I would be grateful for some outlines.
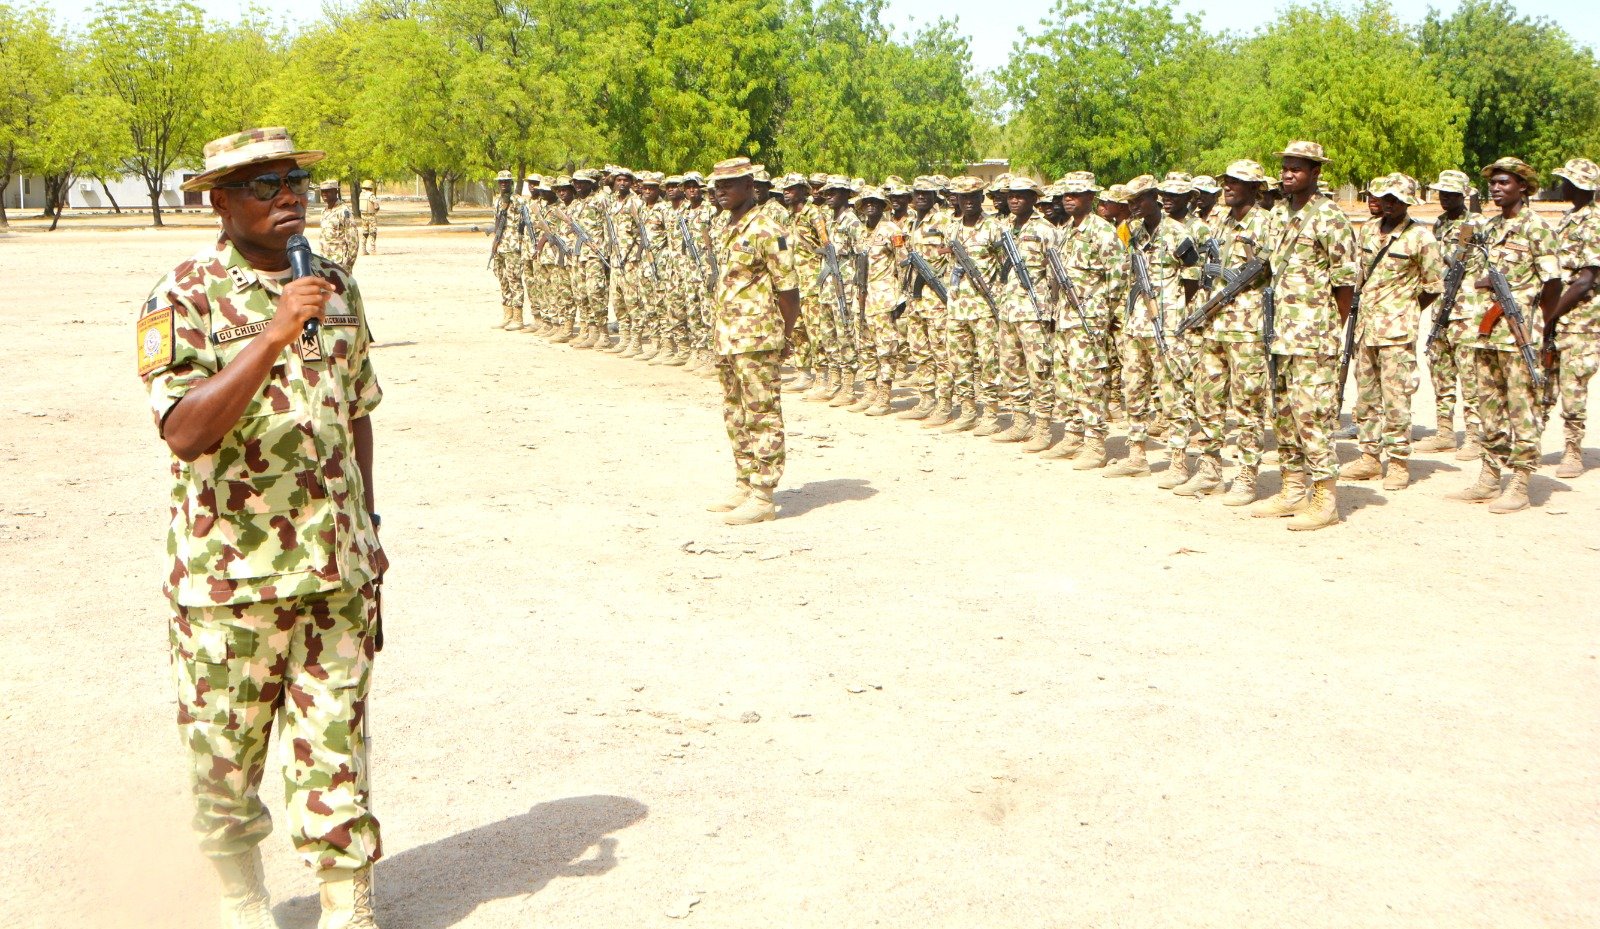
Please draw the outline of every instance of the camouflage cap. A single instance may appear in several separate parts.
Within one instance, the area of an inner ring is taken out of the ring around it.
[[[319,190],[328,191],[337,191],[341,188],[338,180],[333,178],[329,178],[320,182],[318,186]]]
[[[1127,182],[1124,186],[1127,196],[1130,200],[1137,196],[1157,190],[1157,183],[1153,175],[1145,174],[1136,177]]]
[[[1041,199],[1049,200],[1053,200],[1063,196],[1066,192],[1060,184],[1056,183],[1043,186],[1040,191],[1041,195]]]
[[[1221,189],[1220,185],[1216,179],[1209,175],[1196,175],[1191,182],[1194,190],[1210,194],[1220,193]]]
[[[1300,158],[1316,162],[1320,164],[1327,163],[1331,160],[1326,155],[1323,148],[1319,143],[1308,141],[1292,141],[1286,145],[1284,150],[1274,153],[1281,158]]]
[[[755,165],[753,177],[756,184],[772,184],[773,182],[771,177],[764,165]]]
[[[886,182],[882,188],[886,195],[892,197],[908,197],[912,195],[913,189],[901,182]]]
[[[1005,191],[1008,187],[1012,176],[1009,172],[1000,174],[987,186],[987,193],[993,194]]]
[[[1509,173],[1519,176],[1533,188],[1539,187],[1539,176],[1537,171],[1519,158],[1512,156],[1504,156],[1482,169],[1481,174],[1484,178],[1489,178],[1498,173]]]
[[[862,203],[868,200],[877,200],[884,203],[888,202],[885,192],[876,186],[865,185],[853,199],[852,203]]]
[[[1261,165],[1256,161],[1249,159],[1242,159],[1232,162],[1226,169],[1223,176],[1232,178],[1248,183],[1265,183],[1267,178]]]
[[[985,184],[982,179],[974,176],[960,176],[950,180],[949,189],[952,194],[963,195],[981,194],[985,192]]]
[[[681,185],[683,181],[683,176],[679,174],[666,175],[663,182],[666,186]]]
[[[658,187],[662,185],[664,175],[659,172],[648,171],[640,173],[639,180],[641,186],[649,186]]]
[[[1377,198],[1390,196],[1407,205],[1414,206],[1420,203],[1416,182],[1404,174],[1394,173],[1373,180],[1367,189],[1370,196]]]
[[[1167,173],[1161,181],[1157,182],[1156,189],[1160,192],[1172,194],[1189,194],[1193,192],[1192,178],[1187,172],[1173,171]]]
[[[738,157],[717,162],[713,167],[711,177],[712,182],[747,177],[754,177],[759,166],[754,164],[747,158]]]
[[[1113,184],[1099,194],[1099,199],[1106,202],[1126,205],[1131,197],[1127,185],[1121,184]]]
[[[1579,190],[1593,191],[1600,187],[1600,168],[1595,162],[1582,158],[1574,158],[1567,161],[1562,167],[1554,169],[1551,173],[1566,180]]]
[[[592,168],[584,168],[576,171],[572,175],[574,182],[582,182],[597,183],[601,173]]]
[[[1444,193],[1451,193],[1466,195],[1470,192],[1471,178],[1464,172],[1452,169],[1443,171],[1439,175],[1437,181],[1432,184],[1428,185],[1430,189]]]
[[[1088,171],[1075,171],[1067,174],[1058,179],[1055,186],[1060,188],[1063,193],[1080,193],[1099,192],[1103,189],[1097,185],[1095,175]]]
[[[1008,192],[1030,192],[1041,193],[1042,189],[1040,184],[1032,178],[1025,175],[1018,175],[1012,177],[1004,189]]]
[[[638,179],[638,174],[634,171],[626,167],[618,166],[614,166],[609,169],[609,173],[613,176],[627,176],[631,178]]]
[[[573,178],[567,175],[559,175],[554,181],[552,185],[552,189],[558,189],[564,187],[573,187]]]
[[[829,175],[824,172],[818,172],[810,175],[807,180],[809,184],[819,187],[824,184],[829,180]]]
[[[1278,177],[1269,175],[1265,182],[1265,189],[1272,191],[1280,191],[1281,185]]]
[[[511,172],[508,170],[500,170],[496,176],[495,181],[514,181],[515,179]]]
[[[224,176],[243,166],[287,159],[293,160],[298,167],[305,167],[325,159],[325,152],[317,150],[297,150],[286,129],[282,127],[267,127],[248,130],[219,138],[207,143],[203,148],[204,171],[181,183],[181,190],[188,192],[209,190]]]
[[[775,187],[786,190],[795,187],[802,186],[809,187],[810,183],[805,175],[798,173],[789,173],[780,177],[775,183]]]
[[[891,186],[906,186],[904,181],[899,175],[889,175],[884,180],[881,186],[886,189]]]
[[[370,180],[363,180],[360,186],[362,190],[375,190],[375,182],[369,179]]]
[[[842,189],[854,193],[854,188],[850,180],[842,175],[827,175],[820,190],[826,191],[836,189]]]
[[[915,177],[910,188],[912,192],[939,192],[942,188],[939,177],[927,175]]]
[[[940,174],[932,175],[932,180],[941,191],[949,188],[952,179],[947,176]]]
[[[688,185],[692,184],[698,186],[703,186],[704,179],[700,172],[694,171],[689,171],[684,173],[683,178],[683,184]]]

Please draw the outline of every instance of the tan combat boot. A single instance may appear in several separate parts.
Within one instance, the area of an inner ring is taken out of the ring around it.
[[[1117,477],[1138,477],[1147,476],[1151,473],[1149,468],[1146,450],[1143,442],[1130,444],[1128,456],[1106,471],[1103,476],[1110,478]]]
[[[750,486],[740,481],[730,496],[723,500],[711,504],[706,507],[707,512],[730,512],[738,508],[750,494]]]
[[[666,363],[667,366],[682,367],[686,365],[688,360],[688,354],[682,345],[677,342],[673,342],[671,346],[670,357]]]
[[[1455,456],[1457,461],[1467,461],[1476,460],[1482,456],[1481,436],[1468,432]]]
[[[706,379],[719,379],[717,357],[714,353],[707,351],[705,354],[706,362],[697,373],[697,376]]]
[[[1189,467],[1186,452],[1181,450],[1169,450],[1169,466],[1157,485],[1162,490],[1173,490],[1187,482],[1189,478]]]
[[[320,894],[321,912],[316,929],[378,929],[374,911],[372,884],[372,870],[370,865],[357,870],[336,869],[322,872]]]
[[[578,335],[570,344],[572,348],[585,350],[593,348],[596,339],[596,334],[594,328],[589,326],[582,326]]]
[[[1311,531],[1334,525],[1341,522],[1337,507],[1336,479],[1325,479],[1314,483],[1307,505],[1290,519],[1287,528],[1293,531]]]
[[[1084,439],[1081,434],[1070,432],[1065,432],[1061,441],[1050,447],[1040,455],[1041,459],[1062,460],[1074,457],[1083,446]]]
[[[838,390],[828,405],[835,408],[847,408],[856,402],[855,387],[855,376],[853,371],[846,369],[841,376]]]
[[[897,414],[897,418],[912,420],[925,419],[933,412],[933,398],[930,392],[923,392],[919,394],[918,401],[915,405]]]
[[[971,433],[975,437],[991,437],[1003,431],[999,419],[1000,413],[998,407],[980,405],[980,414]]]
[[[969,430],[977,426],[978,412],[976,404],[968,402],[963,402],[958,405],[952,420],[938,430],[943,433],[957,433]]]
[[[944,426],[954,419],[949,401],[935,397],[929,413],[922,421],[921,426],[926,429],[934,429]]]
[[[789,387],[790,390],[796,393],[802,393],[810,389],[817,380],[810,369],[804,369],[799,372],[797,376]]]
[[[1173,488],[1175,495],[1189,497],[1207,496],[1220,492],[1222,484],[1222,463],[1220,457],[1215,455],[1203,455],[1197,459],[1197,465],[1192,476],[1183,483]]]
[[[1406,489],[1409,485],[1408,460],[1398,460],[1391,457],[1387,461],[1382,488],[1386,491],[1396,491]]]
[[[1446,494],[1446,499],[1472,503],[1482,503],[1496,498],[1500,493],[1501,473],[1499,467],[1484,457],[1481,464],[1480,474],[1474,484],[1464,489]]]
[[[1294,471],[1281,471],[1281,486],[1279,492],[1271,497],[1257,502],[1251,507],[1250,516],[1257,518],[1266,518],[1294,516],[1308,506],[1307,487],[1304,472]]]
[[[558,325],[555,328],[551,341],[554,344],[571,343],[577,335],[575,327],[568,325]]]
[[[837,389],[837,384],[832,382],[828,369],[823,369],[815,379],[810,389],[803,395],[802,399],[809,402],[825,402],[832,398],[833,394]]]
[[[1011,443],[1023,441],[1031,434],[1030,414],[1025,410],[1012,411],[1011,418],[1011,424],[1009,428],[992,436],[992,441],[999,443]]]
[[[863,383],[860,395],[844,408],[848,411],[860,413],[864,412],[872,406],[876,398],[877,384],[876,380],[870,380]]]
[[[1231,482],[1229,491],[1222,501],[1223,505],[1233,507],[1244,506],[1255,502],[1257,495],[1257,472],[1255,468],[1246,466],[1241,469]]]
[[[879,417],[888,415],[893,411],[892,404],[893,383],[883,382],[879,384],[872,403],[864,412],[866,416]]]
[[[1574,442],[1566,442],[1563,456],[1556,469],[1555,476],[1564,479],[1569,479],[1581,476],[1584,471],[1583,458],[1581,444]]]
[[[490,328],[504,330],[510,319],[510,308],[502,304],[502,317],[499,323],[495,324]]]
[[[264,881],[260,852],[257,847],[244,853],[211,859],[222,885],[221,909],[221,924],[224,929],[276,929],[277,925],[272,915],[270,900]]]
[[[1107,461],[1105,442],[1103,438],[1091,437],[1085,439],[1080,449],[1073,460],[1073,469],[1081,471],[1094,470],[1104,467]]]
[[[1457,446],[1454,430],[1441,424],[1435,435],[1419,441],[1412,446],[1414,451],[1424,453],[1435,453],[1455,450]]]
[[[506,331],[517,331],[524,328],[522,308],[518,307],[508,309],[508,319],[504,327]]]
[[[1514,469],[1503,492],[1488,507],[1489,512],[1497,514],[1507,514],[1526,509],[1529,505],[1528,488],[1531,471],[1522,469]]]
[[[1051,447],[1053,440],[1051,421],[1046,417],[1039,417],[1034,420],[1028,440],[1021,448],[1026,453],[1040,453]]]
[[[1369,453],[1363,453],[1360,457],[1342,466],[1339,472],[1339,477],[1348,480],[1371,480],[1380,476],[1383,472],[1382,464],[1377,456]]]
[[[774,520],[776,516],[776,510],[773,501],[773,489],[752,487],[749,494],[741,505],[723,518],[723,522],[728,525],[745,525]]]
[[[638,358],[646,353],[646,346],[641,332],[635,330],[626,341],[626,346],[624,350],[618,353],[619,357],[630,358]]]

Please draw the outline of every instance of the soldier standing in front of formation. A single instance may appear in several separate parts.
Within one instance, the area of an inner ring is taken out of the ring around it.
[[[1529,506],[1528,483],[1538,463],[1543,419],[1538,392],[1515,338],[1512,325],[1494,290],[1491,275],[1502,275],[1527,324],[1526,338],[1538,345],[1540,319],[1553,319],[1562,288],[1559,248],[1554,230],[1532,209],[1529,199],[1538,189],[1538,173],[1518,158],[1504,157],[1483,169],[1492,198],[1502,212],[1485,223],[1484,237],[1489,273],[1475,281],[1474,312],[1478,335],[1474,348],[1475,373],[1484,432],[1480,476],[1471,487],[1446,495],[1451,499],[1474,503],[1490,501],[1488,509],[1495,514],[1515,513]],[[1513,474],[1501,489],[1502,473],[1509,468]]]
[[[1595,203],[1595,189],[1600,186],[1600,167],[1588,159],[1573,159],[1551,173],[1561,179],[1561,197],[1574,206],[1557,227],[1563,276],[1566,286],[1546,327],[1553,327],[1559,362],[1555,373],[1557,383],[1549,388],[1550,394],[1559,393],[1563,424],[1564,451],[1555,473],[1558,478],[1571,479],[1583,474],[1582,442],[1585,436],[1588,383],[1600,368],[1600,302],[1593,289],[1600,271],[1600,208]]]
[[[1437,241],[1427,227],[1409,218],[1408,209],[1420,203],[1416,181],[1403,174],[1390,174],[1368,188],[1369,196],[1380,204],[1381,218],[1363,225],[1356,236],[1363,269],[1360,308],[1356,329],[1355,370],[1359,402],[1366,415],[1356,423],[1362,456],[1341,468],[1340,477],[1347,480],[1370,480],[1382,475],[1384,491],[1398,491],[1409,486],[1408,464],[1411,450],[1411,399],[1417,384],[1415,347],[1420,319],[1442,292],[1443,262]]]
[[[1051,376],[1051,336],[1055,315],[1048,299],[1049,270],[1046,249],[1055,246],[1055,229],[1034,209],[1041,192],[1038,182],[1025,176],[1014,176],[1005,187],[1007,215],[996,220],[999,228],[990,249],[998,249],[1001,259],[1001,279],[995,291],[1001,311],[999,357],[1008,411],[1011,415],[1010,428],[991,437],[995,442],[1027,442],[1028,451],[1041,451],[1049,445],[1051,417],[1054,409],[1054,386]],[[1022,266],[1006,259],[1005,243],[1008,232]],[[1034,290],[1025,287],[1024,270]]]
[[[1454,420],[1457,397],[1461,402],[1465,437],[1456,459],[1474,461],[1481,456],[1481,421],[1479,417],[1470,346],[1477,336],[1471,329],[1472,281],[1484,273],[1481,257],[1469,242],[1481,233],[1482,216],[1468,212],[1467,203],[1471,180],[1463,171],[1445,170],[1429,188],[1437,192],[1441,213],[1434,225],[1434,236],[1447,260],[1461,261],[1465,267],[1462,284],[1450,309],[1450,320],[1430,346],[1429,371],[1436,399],[1436,434],[1415,444],[1414,450],[1420,452],[1456,451]]]
[[[361,249],[363,254],[376,254],[376,241],[380,206],[375,184],[372,180],[365,180],[360,185],[361,194],[358,203],[360,218],[360,233]]]
[[[1252,506],[1252,517],[1290,517],[1289,530],[1314,530],[1337,524],[1337,462],[1331,434],[1339,419],[1336,382],[1343,320],[1348,316],[1359,273],[1350,221],[1332,200],[1317,195],[1317,182],[1327,158],[1319,143],[1295,140],[1277,155],[1282,159],[1280,178],[1284,199],[1275,209],[1279,230],[1270,257],[1277,311],[1273,343],[1266,349],[1275,356],[1276,373],[1272,391],[1278,405],[1274,419],[1282,483],[1277,494]]]
[[[791,249],[781,225],[755,209],[754,165],[739,157],[714,165],[712,183],[729,218],[713,242],[721,272],[712,300],[717,368],[723,391],[724,418],[736,465],[736,488],[731,498],[708,507],[713,512],[725,512],[724,523],[741,526],[776,518],[773,494],[783,472],[785,457],[779,374],[785,341],[800,313],[798,286]]]
[[[992,435],[1000,431],[997,409],[999,390],[997,347],[998,310],[985,294],[991,289],[994,272],[993,242],[996,230],[983,213],[984,189],[982,180],[968,175],[951,180],[950,191],[956,213],[947,230],[953,262],[958,244],[971,262],[971,268],[958,264],[949,287],[948,344],[953,384],[953,400],[958,405],[954,419],[941,430],[949,434],[972,430],[978,435]]]
[[[205,170],[182,184],[184,191],[208,191],[221,236],[163,278],[144,302],[136,325],[139,371],[160,436],[172,456],[166,592],[171,602],[170,652],[194,809],[193,825],[221,880],[224,929],[262,929],[276,925],[263,877],[260,844],[271,831],[271,816],[259,796],[273,730],[279,735],[288,820],[295,848],[320,881],[321,929],[375,929],[370,865],[381,856],[379,824],[371,809],[365,718],[374,654],[381,640],[378,589],[388,562],[380,545],[372,482],[374,447],[370,416],[383,397],[369,358],[368,327],[358,286],[345,269],[314,255],[308,276],[293,278],[287,243],[304,228],[309,166],[324,153],[296,150],[285,129],[266,127],[219,139],[205,145]]]
[[[521,199],[514,193],[515,181],[510,171],[501,170],[496,179],[496,193],[490,260],[490,266],[499,284],[502,306],[502,322],[493,328],[514,331],[522,328],[524,293],[520,220]]]
[[[947,341],[947,303],[912,267],[904,319],[908,319],[907,336],[915,335],[922,347],[908,358],[908,368],[922,367],[918,382],[921,396],[917,405],[901,414],[903,418],[925,420],[924,427],[935,428],[951,421],[949,411],[953,388]],[[938,186],[931,176],[919,176],[914,179],[910,192],[910,207],[907,212],[908,247],[916,252],[931,270],[935,279],[945,286],[949,280],[951,259],[947,241],[949,218],[936,209]]]
[[[907,238],[901,226],[885,214],[889,204],[886,196],[876,187],[864,187],[855,199],[864,212],[864,218],[852,241],[852,251],[855,257],[856,291],[851,295],[861,336],[858,340],[861,353],[860,364],[866,382],[861,398],[846,409],[873,417],[890,414],[899,336],[892,315],[901,298],[900,271]]]
[[[1196,412],[1200,436],[1200,454],[1194,476],[1173,491],[1181,496],[1201,496],[1219,492],[1222,481],[1222,454],[1230,402],[1238,415],[1237,445],[1241,466],[1222,502],[1229,506],[1245,506],[1256,500],[1257,479],[1264,446],[1268,399],[1267,355],[1264,346],[1266,289],[1271,271],[1264,268],[1256,279],[1215,312],[1203,326],[1194,379]],[[1230,163],[1222,182],[1227,211],[1212,218],[1222,270],[1219,288],[1254,260],[1264,261],[1279,235],[1276,217],[1257,203],[1266,180],[1262,167],[1251,159]]]
[[[359,255],[359,231],[357,222],[348,205],[340,203],[340,187],[337,179],[327,179],[320,184],[319,190],[322,206],[319,219],[319,253],[345,269],[353,272],[354,263]]]

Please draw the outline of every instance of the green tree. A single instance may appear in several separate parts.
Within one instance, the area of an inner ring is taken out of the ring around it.
[[[144,180],[151,202],[153,225],[163,226],[160,203],[167,173],[178,163],[190,162],[212,136],[214,125],[207,109],[216,63],[208,56],[212,49],[201,9],[183,0],[116,0],[99,5],[89,32],[89,57],[107,92],[123,104],[133,149],[126,166]]]
[[[118,99],[92,92],[84,83],[74,85],[82,91],[63,95],[45,107],[43,120],[26,163],[27,169],[42,176],[47,196],[46,212],[52,219],[50,229],[55,230],[72,184],[79,176],[104,177],[115,172],[127,156],[131,147],[125,108]]]
[[[1576,154],[1592,152],[1600,140],[1600,72],[1593,51],[1580,46],[1554,22],[1520,16],[1507,0],[1464,0],[1450,17],[1432,9],[1419,30],[1421,49],[1433,74],[1457,99],[1468,102],[1463,134],[1465,166],[1472,171],[1504,155],[1516,155],[1545,171]]]
[[[22,168],[43,124],[46,107],[68,91],[68,79],[63,41],[54,31],[48,18],[36,10],[20,11],[0,3],[0,227],[8,225],[3,198],[12,176]]]

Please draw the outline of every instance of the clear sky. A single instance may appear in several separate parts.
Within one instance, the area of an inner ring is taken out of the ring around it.
[[[943,16],[955,19],[972,40],[974,65],[982,71],[1004,65],[1021,28],[1032,32],[1054,5],[1050,0],[887,0],[888,21],[898,28],[907,29]],[[1208,30],[1250,32],[1289,2],[1279,0],[1269,4],[1244,0],[1178,0],[1179,9],[1200,15]],[[1600,4],[1592,0],[1514,0],[1522,13],[1556,20],[1579,41],[1593,48],[1600,47]],[[1420,22],[1430,6],[1453,11],[1458,0],[1390,0],[1398,15],[1407,22]],[[314,19],[320,16],[321,0],[277,0],[267,6],[278,16]],[[69,23],[80,24],[88,19],[93,0],[42,0]],[[197,0],[198,4],[212,14],[229,20],[236,18],[248,0]]]

